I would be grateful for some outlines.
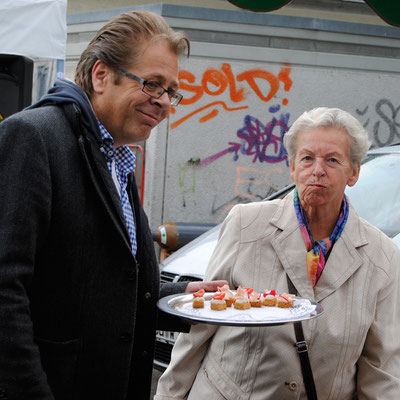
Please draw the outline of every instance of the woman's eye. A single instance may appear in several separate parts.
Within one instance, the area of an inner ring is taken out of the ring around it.
[[[329,158],[328,161],[334,163],[338,162],[337,161],[337,159],[333,158]]]

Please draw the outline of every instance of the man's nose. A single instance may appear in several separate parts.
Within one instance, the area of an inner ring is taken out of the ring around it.
[[[164,92],[158,99],[152,98],[152,102],[159,105],[160,106],[164,109],[166,110],[170,110],[171,104],[171,102],[167,92]]]

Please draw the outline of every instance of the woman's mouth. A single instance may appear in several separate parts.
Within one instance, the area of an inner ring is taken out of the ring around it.
[[[315,189],[324,189],[327,187],[324,185],[316,183],[311,183],[313,184],[306,185],[308,186]]]

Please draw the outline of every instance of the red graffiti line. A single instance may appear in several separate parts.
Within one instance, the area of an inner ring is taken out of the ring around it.
[[[230,108],[222,101],[216,101],[198,109],[193,112],[188,114],[184,117],[178,120],[171,124],[171,129],[173,129],[177,127],[188,119],[192,117],[194,115],[208,108],[218,105],[222,105],[223,108],[227,111],[234,111],[248,108],[248,106],[244,106],[232,108]],[[211,118],[216,115],[215,113]],[[206,116],[202,118],[206,118],[208,116]],[[213,112],[212,110],[211,115]]]

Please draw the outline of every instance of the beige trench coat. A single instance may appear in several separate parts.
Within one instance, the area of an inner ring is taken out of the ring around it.
[[[350,400],[356,390],[360,400],[398,400],[400,396],[400,290],[399,283],[400,261],[398,248],[383,233],[360,218],[351,205],[347,224],[333,248],[321,277],[314,291],[308,277],[306,262],[306,251],[293,206],[293,192],[284,199],[235,206],[224,222],[219,241],[208,267],[205,279],[226,279],[232,287],[249,286],[262,293],[266,289],[275,289],[279,292],[288,292],[286,273],[290,277],[300,296],[321,303],[325,311],[324,315],[302,323],[305,337],[309,344],[309,353],[319,400]],[[307,399],[296,347],[293,325],[265,327],[217,327],[213,325],[199,324],[192,326],[190,334],[180,334],[173,351],[170,365],[160,379],[155,400],[178,399],[201,400],[223,400]]]

